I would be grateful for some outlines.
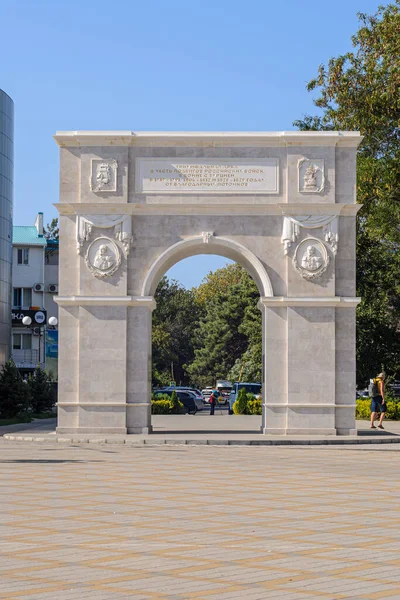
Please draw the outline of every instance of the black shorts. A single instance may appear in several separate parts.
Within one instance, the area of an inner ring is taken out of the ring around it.
[[[371,403],[371,412],[376,412],[385,413],[387,409],[386,407],[386,403],[383,403],[382,396],[379,395],[372,398]]]

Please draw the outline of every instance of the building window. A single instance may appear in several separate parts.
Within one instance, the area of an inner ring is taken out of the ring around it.
[[[18,265],[28,265],[29,263],[29,248],[19,248],[18,247],[17,252],[18,260],[17,258]]]
[[[19,334],[21,333],[15,334],[14,332],[13,337],[13,350],[31,350],[32,348],[32,336],[29,334]]]
[[[29,308],[32,304],[32,288],[13,288],[13,308]]]

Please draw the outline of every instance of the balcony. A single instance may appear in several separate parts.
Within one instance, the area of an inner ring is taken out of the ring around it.
[[[39,352],[37,349],[29,350],[16,350],[15,348],[12,352],[12,358],[16,365],[18,369],[30,369],[30,368],[34,369],[38,366],[39,360]]]

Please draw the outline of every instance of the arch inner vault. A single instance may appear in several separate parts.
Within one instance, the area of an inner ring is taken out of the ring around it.
[[[55,137],[61,153],[60,202],[60,274],[58,303],[60,327],[58,433],[151,433],[151,313],[155,306],[154,294],[161,276],[175,263],[194,254],[219,254],[240,263],[254,279],[259,289],[263,326],[263,434],[307,434],[346,435],[355,433],[355,309],[359,299],[355,297],[355,219],[359,206],[355,202],[355,163],[360,134],[352,132],[203,133],[103,132],[58,132]]]

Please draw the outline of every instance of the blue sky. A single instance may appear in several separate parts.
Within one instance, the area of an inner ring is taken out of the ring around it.
[[[58,149],[52,137],[56,130],[83,129],[167,130],[293,130],[292,121],[306,113],[314,112],[311,95],[306,90],[306,84],[316,73],[319,64],[350,49],[350,37],[358,30],[356,12],[375,13],[379,2],[368,0],[337,0],[333,3],[310,0],[247,0],[204,0],[197,2],[178,0],[69,0],[65,2],[50,0],[0,0],[1,24],[0,49],[0,87],[12,97],[15,103],[15,188],[14,221],[17,225],[33,223],[37,210],[43,210],[47,221],[58,215],[52,205],[58,198]],[[175,266],[171,273],[188,287],[198,284],[206,273],[224,264],[226,259],[207,257],[190,258]]]

